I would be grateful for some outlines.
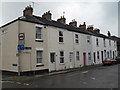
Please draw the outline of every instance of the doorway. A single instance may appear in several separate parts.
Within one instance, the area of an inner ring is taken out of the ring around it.
[[[50,55],[50,69],[51,71],[55,71],[56,69],[56,60],[55,56],[56,56],[55,52],[51,52]]]
[[[86,65],[86,53],[83,53],[83,63],[85,67]]]

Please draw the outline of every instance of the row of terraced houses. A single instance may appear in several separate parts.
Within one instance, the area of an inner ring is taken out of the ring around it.
[[[0,29],[1,32],[0,37],[0,61],[2,65],[0,68],[0,70],[4,71],[8,71],[21,73],[22,72],[33,71],[48,70],[49,72],[54,71],[67,69],[81,67],[85,66],[101,64],[104,59],[107,58],[115,58],[117,55],[117,45],[115,40],[111,37],[110,32],[108,32],[108,36],[101,34],[99,29],[94,29],[94,27],[92,26],[86,27],[86,23],[84,22],[81,26],[81,23],[78,28],[77,25],[77,21],[73,20],[68,24],[66,24],[66,18],[63,16],[56,20],[58,21],[52,20],[52,15],[50,11],[44,13],[41,17],[33,15],[33,9],[31,6],[27,6],[24,10],[23,12],[23,16],[22,16],[15,20],[7,24],[2,26]]]

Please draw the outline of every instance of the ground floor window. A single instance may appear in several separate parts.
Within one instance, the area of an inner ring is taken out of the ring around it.
[[[79,61],[80,60],[79,51],[76,51],[76,60]]]
[[[60,51],[60,63],[64,63],[64,51]]]
[[[37,49],[36,54],[37,65],[40,64],[44,63],[43,62],[43,51],[42,50],[38,50]]]
[[[99,56],[99,51],[97,51],[97,59],[99,60],[100,59]]]
[[[88,59],[90,65],[91,63],[91,53],[88,53]]]

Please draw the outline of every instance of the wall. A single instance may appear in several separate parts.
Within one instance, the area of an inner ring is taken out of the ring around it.
[[[36,32],[36,28],[35,30],[36,24],[32,23],[25,22],[21,21],[20,24],[20,31],[21,33],[25,33],[25,47],[30,47],[33,49],[29,50],[24,50],[21,54],[21,66],[22,64],[21,68],[22,72],[27,71],[32,71],[39,70],[48,69],[48,55],[47,50],[48,52],[47,47],[47,34],[46,29],[42,24],[41,27],[42,25],[43,38],[43,42],[39,42],[35,41],[36,37],[35,39]],[[42,48],[43,50],[43,66],[41,66],[37,67],[36,64],[36,48]],[[25,61],[28,60],[30,61]]]
[[[5,30],[5,34],[4,32],[1,36],[1,40],[2,44],[0,44],[1,45],[0,48],[1,46],[2,56],[2,70],[9,71],[17,72],[18,71],[18,67],[13,65],[18,65],[18,59],[17,52],[18,38],[18,21],[15,22],[10,24],[2,28],[1,29],[1,30]]]

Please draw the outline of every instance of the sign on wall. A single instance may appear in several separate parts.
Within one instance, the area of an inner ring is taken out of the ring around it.
[[[25,41],[25,33],[19,33],[18,38],[19,40],[18,41],[19,45],[24,45]]]
[[[18,47],[18,50],[24,50],[24,45],[18,45],[17,49]]]

